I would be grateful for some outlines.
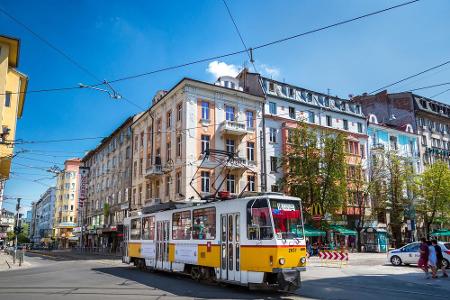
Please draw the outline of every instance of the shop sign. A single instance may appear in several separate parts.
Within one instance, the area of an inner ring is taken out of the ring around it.
[[[117,226],[111,226],[110,229],[112,231],[117,231]]]
[[[79,167],[80,184],[79,187],[79,207],[83,207],[84,202],[87,197],[88,182],[88,178],[89,168],[85,167]]]
[[[80,233],[81,231],[81,227],[77,227],[73,228],[73,233]]]

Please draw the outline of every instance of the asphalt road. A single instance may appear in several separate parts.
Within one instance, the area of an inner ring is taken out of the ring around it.
[[[78,256],[65,256],[53,257],[32,255],[34,257],[26,257],[31,266],[20,270],[0,271],[0,300],[30,299],[44,300],[61,299],[119,299],[123,300],[154,299],[162,300],[173,299],[384,299],[449,299],[450,291],[450,279],[427,280],[415,267],[399,267],[385,266],[378,262],[367,264],[361,263],[344,267],[328,266],[313,263],[303,277],[303,287],[294,294],[284,294],[250,291],[242,287],[213,284],[198,283],[187,277],[161,272],[143,272],[115,260],[102,258],[82,258]]]

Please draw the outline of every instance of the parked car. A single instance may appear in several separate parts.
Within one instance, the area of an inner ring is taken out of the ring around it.
[[[398,249],[392,250],[388,252],[388,260],[391,264],[395,266],[399,266],[403,264],[407,265],[412,264],[417,264],[420,256],[420,242],[414,242],[406,245]],[[441,247],[443,255],[443,265],[448,269],[450,265],[450,243],[438,242],[438,245]]]

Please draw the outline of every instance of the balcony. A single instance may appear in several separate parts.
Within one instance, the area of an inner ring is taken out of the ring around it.
[[[245,122],[231,121],[227,120],[223,122],[222,123],[222,133],[233,135],[238,135],[238,136],[247,134],[248,133],[253,131],[253,128],[247,128]]]
[[[251,169],[251,168],[256,166],[256,162],[254,161],[250,161],[245,158],[241,157],[238,157],[233,160],[227,163],[226,166],[227,168],[234,169]]]
[[[374,143],[373,145],[372,143],[371,150],[375,151],[378,150],[384,151],[383,150],[385,149],[385,145],[381,143]]]
[[[146,169],[145,174],[146,177],[152,177],[156,176],[163,175],[163,170],[162,165],[153,165]]]

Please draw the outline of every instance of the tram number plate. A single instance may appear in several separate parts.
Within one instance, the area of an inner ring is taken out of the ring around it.
[[[288,253],[294,253],[298,250],[295,248],[289,248],[288,251]]]

